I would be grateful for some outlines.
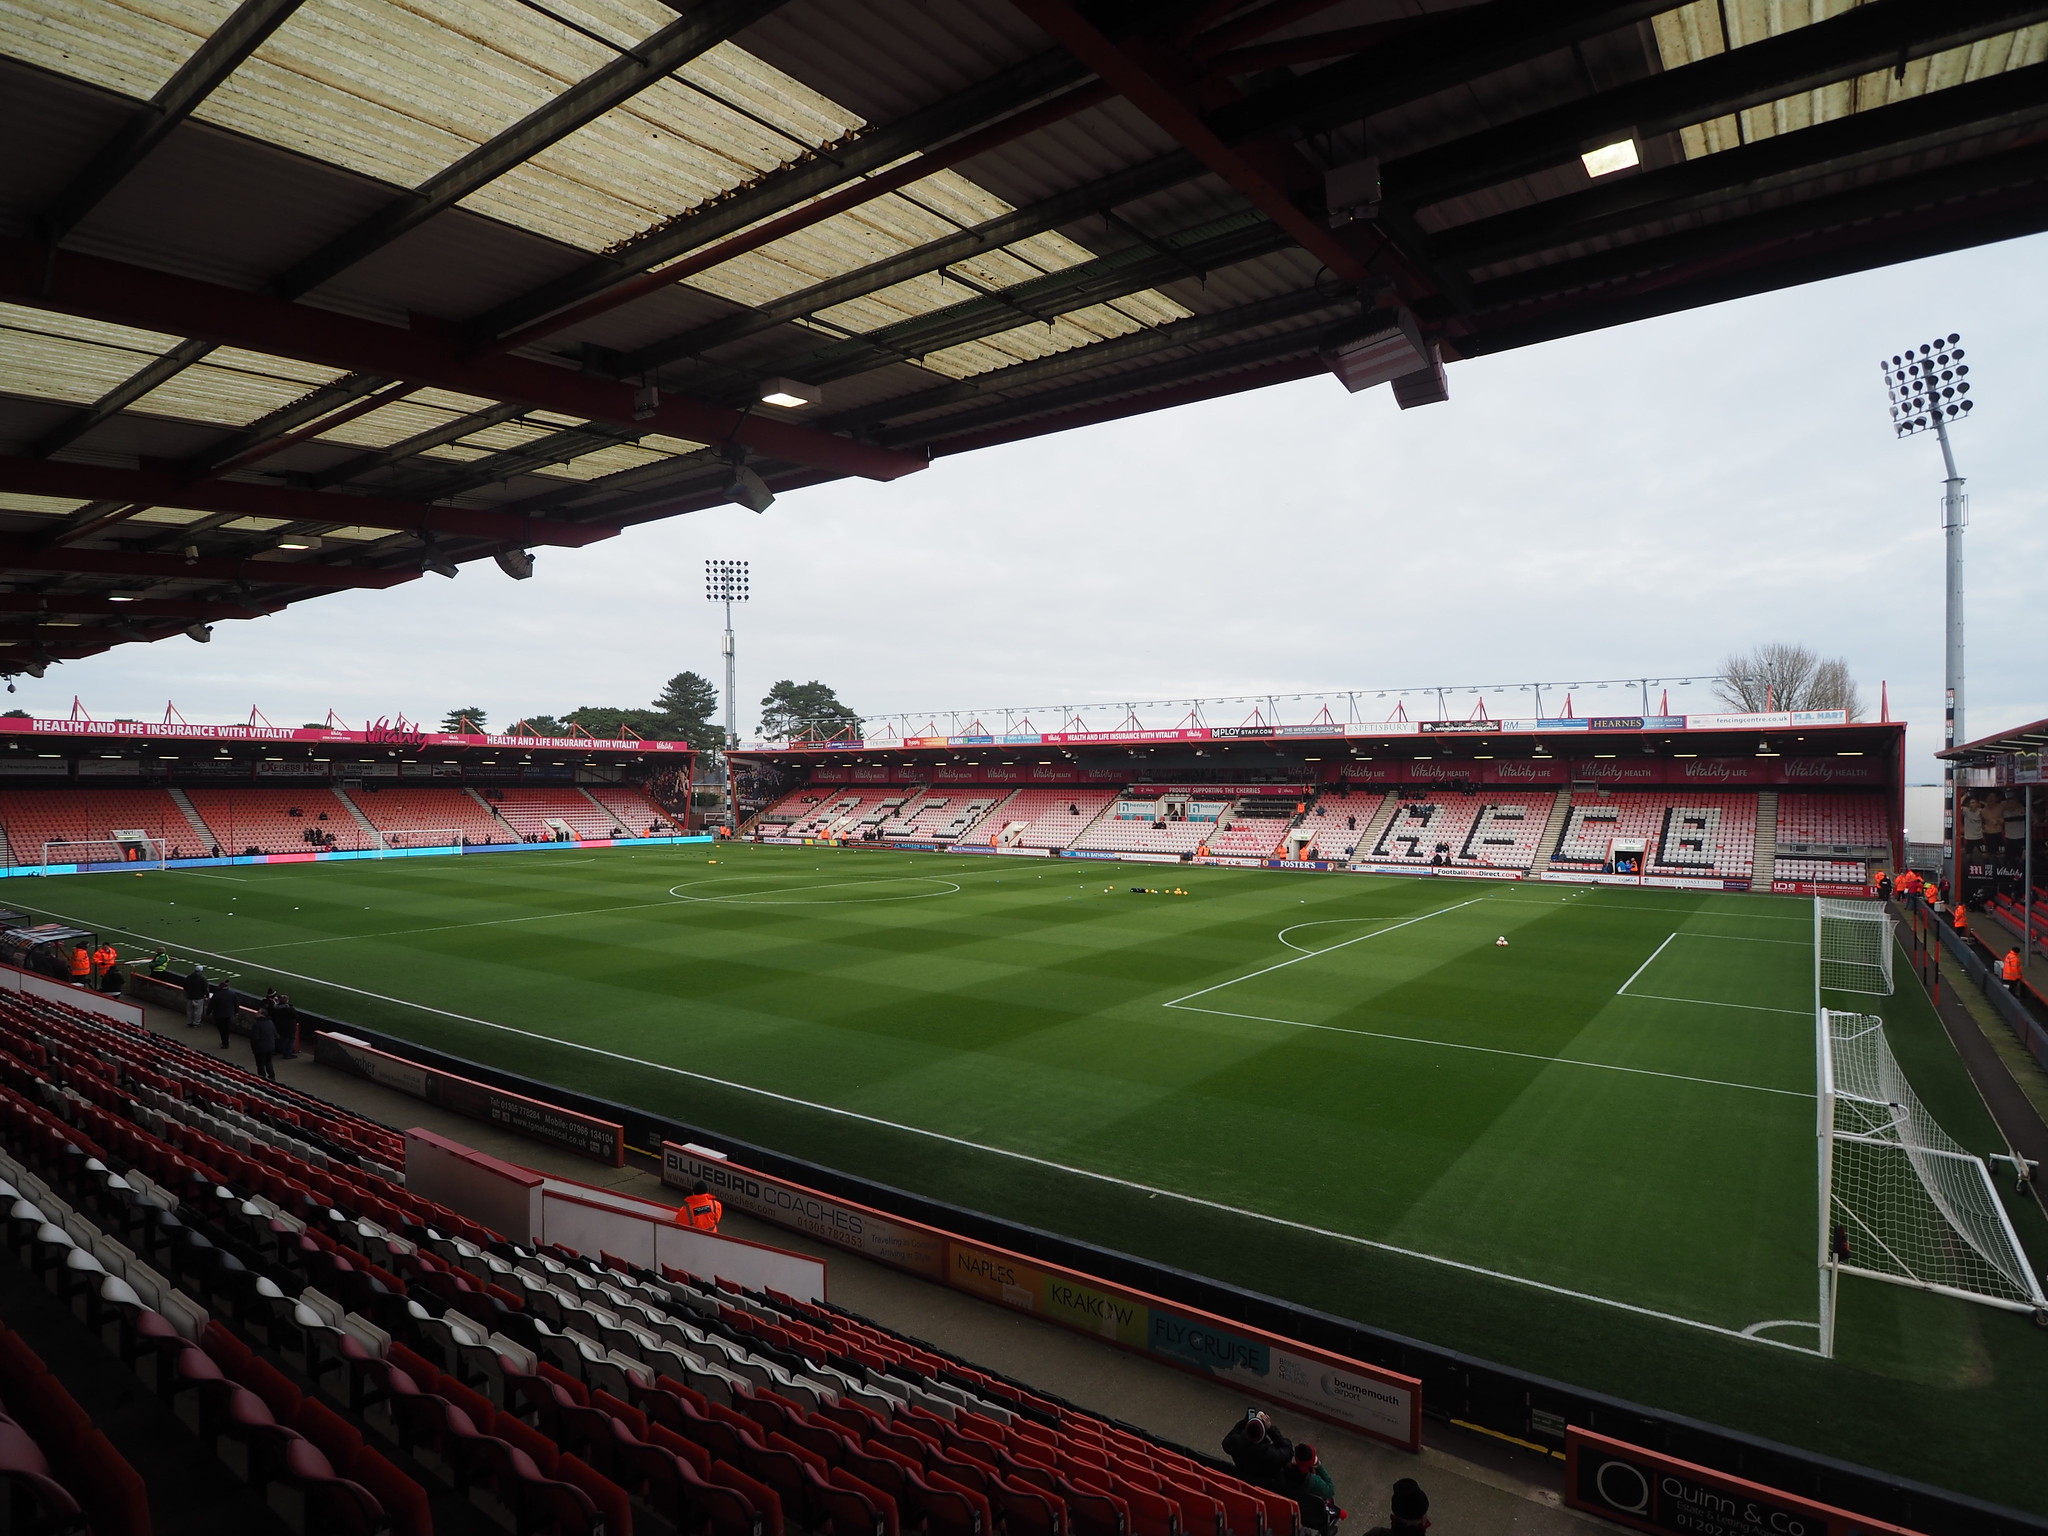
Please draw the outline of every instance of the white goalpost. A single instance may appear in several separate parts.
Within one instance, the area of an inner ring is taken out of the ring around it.
[[[383,857],[392,852],[415,849],[434,849],[458,846],[466,840],[466,830],[459,828],[379,830],[375,834],[377,856]]]
[[[103,839],[57,839],[44,841],[40,863],[45,870],[54,866],[77,866],[97,863],[130,865],[137,868],[163,869],[167,861],[168,841],[139,831],[117,831],[111,837]]]
[[[1893,964],[1892,921],[1884,905],[1875,901],[1815,898],[1814,909],[1817,986],[1822,989],[1885,996],[1893,993]]]
[[[1823,1353],[1832,1354],[1838,1276],[1848,1273],[2048,1318],[2048,1301],[1995,1189],[1987,1163],[1951,1139],[1918,1100],[1886,1041],[1880,1018],[1820,1008],[1818,1012],[1820,1183]]]

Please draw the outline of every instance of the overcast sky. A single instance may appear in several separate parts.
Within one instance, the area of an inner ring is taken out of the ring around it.
[[[1710,672],[1732,648],[1788,639],[1849,659],[1872,716],[1887,681],[1894,715],[1913,721],[1911,779],[1931,778],[1940,728],[1943,591],[1939,450],[1931,436],[1895,442],[1875,362],[1911,341],[1962,331],[1983,403],[1955,437],[1970,491],[1968,727],[1972,736],[2048,715],[2048,488],[2041,469],[2048,405],[2048,237],[2038,237],[1451,365],[1450,402],[1400,413],[1385,388],[1351,397],[1329,376],[940,461],[896,484],[846,482],[785,495],[765,516],[727,507],[641,528],[581,551],[543,550],[534,580],[513,584],[486,562],[391,590],[336,595],[257,622],[221,624],[204,650],[180,637],[59,666],[9,701],[35,712],[160,717],[170,700],[193,722],[245,719],[253,704],[276,724],[484,706],[495,724],[584,704],[646,704],[665,678],[687,667],[719,680],[718,611],[701,596],[704,557],[750,559],[754,596],[738,620],[743,734],[773,680],[821,678],[863,712]],[[1491,713],[1525,713],[1527,695],[1492,695]],[[1581,699],[1579,709],[1623,707],[1613,693]]]

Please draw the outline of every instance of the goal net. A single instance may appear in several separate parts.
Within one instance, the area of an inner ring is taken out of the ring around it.
[[[380,856],[390,852],[417,849],[436,849],[457,846],[465,841],[466,829],[456,828],[429,829],[379,830],[376,834],[376,849]]]
[[[1883,904],[1873,901],[1818,898],[1814,899],[1817,984],[1823,989],[1889,996],[1893,991],[1893,951],[1890,916]]]
[[[1918,1100],[1885,1039],[1882,1021],[1874,1016],[1821,1010],[1821,1077],[1822,1185],[1828,1214],[1821,1261],[1838,1273],[1860,1275],[2021,1311],[2048,1310],[2043,1291],[1994,1188],[1988,1166],[1949,1137]]]
[[[139,867],[162,869],[166,864],[168,844],[166,840],[139,832],[118,832],[106,839],[50,840],[43,843],[41,863],[45,868],[64,865],[111,864],[129,864]]]

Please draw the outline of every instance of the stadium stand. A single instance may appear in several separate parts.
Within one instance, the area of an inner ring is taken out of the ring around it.
[[[864,807],[872,812],[877,797],[854,791],[828,793],[824,801],[790,824],[788,830],[793,835],[820,835],[837,829],[841,823],[859,815]]]
[[[1780,851],[1821,854],[1859,849],[1888,850],[1892,841],[1888,816],[1883,797],[1875,794],[1839,793],[1782,793],[1778,799],[1777,846]]]
[[[1530,867],[1555,797],[1550,793],[1515,791],[1437,792],[1403,798],[1376,837],[1353,856],[1360,861],[1423,864],[1435,863],[1526,870]]]
[[[1361,845],[1369,847],[1378,834],[1378,821],[1383,819],[1393,798],[1389,792],[1376,789],[1347,789],[1322,793],[1302,821],[1302,828],[1312,833],[1312,845],[1320,858],[1352,859]]]
[[[457,788],[373,788],[368,785],[335,791],[361,811],[373,826],[384,832],[456,831],[472,844],[519,842],[520,837],[482,802],[466,790]]]
[[[6,1487],[12,1531],[63,1533],[88,1529],[96,1536],[147,1536],[151,1529],[146,1489],[140,1477],[20,1336],[0,1322],[0,1477]],[[12,1205],[23,1203],[18,1192],[0,1180],[0,1195]],[[9,1220],[25,1222],[25,1211]]]
[[[1069,846],[1116,797],[1115,790],[1070,786],[1021,786],[1000,808],[1000,814],[990,818],[977,835],[1006,846],[1057,850]]]
[[[139,830],[193,856],[205,851],[205,839],[170,794],[161,789],[13,790],[0,795],[0,825],[4,825],[10,863],[25,865],[43,863],[45,843],[55,841],[90,841],[110,839],[115,831]]]
[[[661,809],[645,791],[625,786],[587,785],[583,790],[613,817],[613,824],[631,836],[654,835],[677,835],[681,830],[667,813]]]
[[[1739,878],[1752,874],[1755,848],[1757,801],[1755,794],[1697,794],[1644,791],[1623,791],[1609,795],[1592,792],[1574,793],[1563,835],[1551,859],[1552,866],[1600,867],[1607,862],[1615,838],[1644,840],[1647,873]]]
[[[1774,878],[1780,880],[1828,883],[1862,887],[1868,883],[1868,866],[1860,860],[1837,860],[1802,857],[1789,857],[1781,855],[1775,861]]]
[[[1226,816],[1224,824],[1207,841],[1209,853],[1217,856],[1266,858],[1275,854],[1284,835],[1297,819],[1293,801],[1276,801],[1270,804],[1259,802],[1241,802]]]
[[[1076,849],[1121,852],[1149,852],[1191,854],[1218,832],[1219,819],[1231,806],[1226,800],[1205,801],[1186,797],[1119,798],[1109,811],[1094,822],[1070,846]]]
[[[938,789],[914,805],[904,807],[904,813],[883,823],[881,830],[884,838],[942,842],[957,841],[970,835],[975,826],[1009,795],[1008,787],[974,785]]]
[[[936,1351],[837,1307],[555,1247],[535,1251],[408,1193],[395,1169],[314,1145],[332,1132],[395,1135],[159,1036],[40,999],[0,996],[0,1178],[9,1207],[7,1259],[26,1261],[240,1478],[301,1501],[306,1532],[430,1536],[432,1488],[503,1510],[517,1530],[563,1536],[631,1536],[636,1515],[701,1536],[778,1536],[795,1529],[835,1536],[1195,1536],[1298,1536],[1297,1505],[1173,1448]],[[147,1536],[113,1509],[93,1522],[94,1536]],[[124,1492],[112,1469],[96,1485],[102,1507]],[[18,1368],[0,1335],[0,1381]]]
[[[236,856],[253,849],[265,853],[305,852],[312,846],[306,838],[309,831],[332,838],[330,846],[342,850],[359,850],[372,846],[372,840],[348,806],[325,786],[284,789],[244,788],[195,788],[184,792],[222,852]]]
[[[563,822],[578,839],[608,839],[620,823],[608,812],[574,788],[506,788],[481,791],[498,815],[523,837],[529,840],[554,841],[557,833],[552,821]]]

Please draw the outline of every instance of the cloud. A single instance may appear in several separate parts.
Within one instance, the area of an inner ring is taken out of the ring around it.
[[[1880,681],[1913,727],[1913,778],[1930,777],[1940,718],[1943,616],[1940,457],[1932,439],[1893,440],[1875,361],[1913,338],[1964,331],[1984,403],[1955,439],[1975,497],[1969,534],[1970,732],[2048,716],[2037,616],[2048,609],[2048,495],[2027,454],[2048,408],[2048,297],[2039,283],[2048,237],[2035,237],[1452,365],[1450,403],[1402,413],[1383,390],[1352,397],[1326,377],[953,458],[895,484],[842,483],[784,496],[765,516],[727,507],[644,527],[581,551],[542,550],[533,581],[509,583],[485,562],[383,593],[343,593],[258,622],[221,624],[204,650],[178,638],[55,668],[15,702],[61,715],[77,693],[94,715],[159,715],[168,699],[194,720],[243,719],[253,703],[277,723],[485,705],[497,722],[586,703],[645,703],[670,674],[688,667],[720,681],[719,611],[702,597],[703,558],[749,558],[755,598],[737,614],[742,728],[774,679],[821,677],[864,712],[1118,703],[1138,699],[1673,675],[1711,670],[1729,650],[1782,638],[1848,657],[1874,710]]]

